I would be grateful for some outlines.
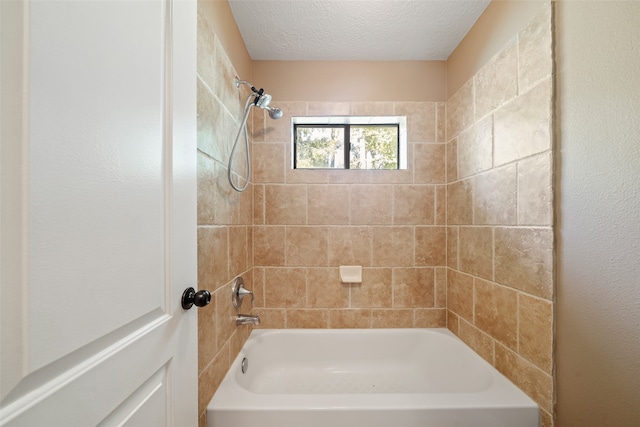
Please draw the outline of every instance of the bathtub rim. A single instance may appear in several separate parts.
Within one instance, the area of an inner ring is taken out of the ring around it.
[[[538,410],[539,406],[527,395],[447,328],[386,328],[364,329],[351,328],[339,329],[300,329],[254,329],[231,364],[218,388],[207,406],[207,413],[213,411],[256,410],[264,411],[273,410],[325,410],[329,408],[336,410],[366,410],[374,408],[378,410],[435,410],[442,409],[525,408]],[[411,393],[317,394],[273,394],[253,392],[239,385],[234,377],[246,353],[242,350],[253,341],[272,335],[327,334],[335,333],[356,334],[372,334],[393,331],[401,331],[422,334],[436,334],[461,343],[492,375],[492,385],[484,391],[466,393],[462,392],[450,393]],[[251,403],[246,402],[248,397],[252,398]]]

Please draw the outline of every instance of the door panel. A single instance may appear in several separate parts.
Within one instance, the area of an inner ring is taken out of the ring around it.
[[[30,131],[29,184],[29,372],[37,370],[164,305],[167,293],[164,266],[164,218],[163,121],[165,4],[160,1],[111,2],[78,1],[64,2],[47,1],[31,3],[29,126]],[[75,284],[69,287],[51,286],[59,283]]]
[[[195,426],[197,422],[197,311],[184,311],[179,304],[183,289],[196,284],[195,80],[196,2],[175,0],[117,1],[65,1],[2,2],[2,190],[2,353],[0,426],[88,426],[92,425]]]

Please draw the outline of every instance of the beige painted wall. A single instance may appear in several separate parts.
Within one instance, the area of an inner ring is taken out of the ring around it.
[[[558,223],[557,268],[557,414],[560,427],[638,426],[640,421],[640,90],[639,80],[640,60],[640,1],[616,2],[559,2],[556,9],[557,115],[559,198],[556,208]]]
[[[492,57],[505,46],[508,41],[542,11],[546,2],[541,0],[530,0],[526,1],[493,1],[484,12],[447,60],[447,99],[460,89],[464,83],[472,77]]]
[[[446,100],[446,61],[253,61],[254,83],[263,87],[274,96],[274,100],[351,102],[360,101],[426,101],[433,102]]]

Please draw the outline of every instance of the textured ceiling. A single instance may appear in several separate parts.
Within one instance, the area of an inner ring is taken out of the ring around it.
[[[446,60],[487,6],[491,0],[229,0],[232,11],[250,55],[253,60]]]

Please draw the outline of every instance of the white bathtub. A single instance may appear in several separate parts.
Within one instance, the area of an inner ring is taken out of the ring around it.
[[[446,329],[388,329],[314,330],[290,329],[286,330],[254,330],[238,355],[207,408],[208,427],[488,427],[539,427],[538,407],[532,400]],[[246,373],[242,374],[242,361],[248,360]]]

